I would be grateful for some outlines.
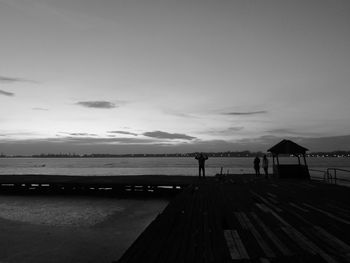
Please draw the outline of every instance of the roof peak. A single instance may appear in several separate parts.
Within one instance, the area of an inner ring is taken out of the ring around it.
[[[299,145],[296,143],[292,141],[287,139],[284,139],[269,149],[268,151],[274,154],[305,154],[306,151],[308,151],[308,149],[304,147]]]

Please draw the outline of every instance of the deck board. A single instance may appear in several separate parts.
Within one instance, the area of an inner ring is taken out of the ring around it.
[[[350,262],[350,188],[325,184],[317,182],[288,179],[273,179],[253,178],[249,176],[238,175],[227,178],[225,182],[212,178],[197,181],[173,199],[168,206],[148,227],[117,262]]]

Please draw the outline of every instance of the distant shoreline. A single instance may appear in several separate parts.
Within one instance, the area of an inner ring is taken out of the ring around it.
[[[124,154],[120,155],[108,154],[93,154],[89,155],[85,154],[80,155],[72,154],[73,155],[65,154],[45,154],[41,155],[0,155],[0,159],[3,158],[69,158],[73,159],[78,158],[191,158],[195,157],[195,154]],[[306,154],[306,157],[321,158],[350,158],[350,151],[346,152],[322,152],[312,153]],[[257,155],[262,156],[266,153],[257,152],[257,153],[242,154],[233,152],[231,153],[207,153],[208,157],[215,158],[220,158],[224,157],[233,158],[251,158]],[[282,157],[293,157],[293,155],[279,155]],[[268,158],[273,156],[271,154],[267,153]]]

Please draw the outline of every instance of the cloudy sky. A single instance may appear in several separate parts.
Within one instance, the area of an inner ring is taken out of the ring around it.
[[[11,154],[50,152],[155,152],[243,150],[264,150],[282,138],[294,139],[315,150],[350,149],[350,11],[350,2],[346,0],[263,0],[45,0],[0,0],[0,106],[0,151]]]

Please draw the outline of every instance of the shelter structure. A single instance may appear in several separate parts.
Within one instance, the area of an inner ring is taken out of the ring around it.
[[[274,176],[281,178],[308,178],[309,180],[310,176],[305,156],[306,152],[308,149],[297,144],[289,140],[283,140],[268,150],[272,154],[273,158],[273,172]],[[288,155],[292,155],[298,158],[298,164],[281,164],[279,158],[281,154]],[[303,159],[303,165],[301,162],[301,156]]]

